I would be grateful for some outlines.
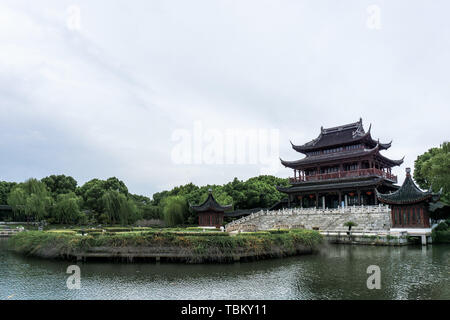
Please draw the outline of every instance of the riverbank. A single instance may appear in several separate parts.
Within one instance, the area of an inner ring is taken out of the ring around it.
[[[167,261],[193,263],[228,263],[243,260],[254,260],[289,256],[313,253],[324,240],[318,232],[310,230],[275,230],[262,232],[246,233],[231,236],[227,233],[215,232],[170,232],[156,231],[112,233],[108,234],[88,234],[83,236],[77,233],[69,231],[54,232],[42,231],[30,231],[18,233],[9,239],[8,245],[11,250],[30,256],[52,259],[79,260],[87,261],[92,260],[110,260],[131,262],[136,261]]]

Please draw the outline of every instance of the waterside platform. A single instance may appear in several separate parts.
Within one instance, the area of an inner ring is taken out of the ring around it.
[[[335,230],[319,231],[329,243],[335,243],[377,245],[399,246],[411,244],[411,238],[420,238],[422,246],[425,246],[432,243],[431,234],[431,229],[391,229],[387,231],[349,231]]]
[[[0,229],[0,238],[5,238],[10,237],[17,233],[23,231],[19,229]]]

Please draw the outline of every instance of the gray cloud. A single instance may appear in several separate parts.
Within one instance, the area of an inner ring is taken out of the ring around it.
[[[435,1],[430,5],[423,1],[403,1],[389,2],[349,1],[344,3],[333,1],[135,1],[131,4],[107,1],[42,1],[38,3],[17,0],[3,1],[0,7],[0,110],[2,118],[0,141],[2,152],[0,179],[21,181],[33,175],[38,178],[54,173],[71,174],[81,183],[95,177],[105,178],[114,175],[124,180],[132,192],[147,194],[188,182],[221,184],[235,177],[243,179],[259,174],[260,165],[176,165],[171,161],[172,135],[176,129],[192,129],[195,121],[202,121],[207,129],[247,128],[280,130],[280,156],[288,160],[301,156],[290,148],[289,140],[302,144],[317,136],[322,125],[326,127],[357,121],[362,116],[367,129],[372,122],[372,133],[382,141],[394,140],[392,148],[383,154],[394,159],[406,156],[404,166],[395,170],[402,179],[405,166],[412,166],[417,155],[449,139],[449,109],[450,93],[448,89],[450,23],[445,15],[450,8],[446,1]],[[367,6],[377,4],[381,10],[381,29],[376,31],[366,28]],[[81,31],[72,31],[67,28],[67,7],[78,5],[81,13]],[[278,176],[288,176],[293,174],[287,169],[280,169]]]

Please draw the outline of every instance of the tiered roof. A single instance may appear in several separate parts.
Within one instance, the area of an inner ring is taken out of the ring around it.
[[[393,160],[385,157],[379,153],[380,147],[378,143],[374,148],[370,149],[361,149],[339,152],[327,154],[322,154],[318,155],[308,156],[302,159],[294,161],[287,161],[280,159],[282,164],[287,167],[294,168],[300,165],[322,163],[320,162],[345,159],[352,158],[362,157],[370,155],[376,155],[380,161],[385,163],[389,166],[393,166],[402,165],[404,158],[397,160]]]
[[[358,122],[348,124],[330,128],[321,128],[321,132],[318,137],[303,145],[295,145],[291,142],[293,149],[299,152],[304,153],[330,148],[337,146],[349,145],[358,143],[359,142],[363,143],[369,147],[373,148],[378,145],[380,150],[385,150],[391,147],[392,141],[388,143],[381,143],[375,140],[371,136],[371,125],[369,128],[368,132],[366,133],[363,126],[361,117]]]
[[[336,190],[348,188],[360,188],[374,186],[386,186],[392,188],[396,188],[392,184],[387,182],[385,179],[381,178],[361,178],[355,181],[321,181],[321,183],[313,183],[298,185],[287,187],[276,187],[281,192],[289,193],[296,192],[311,192],[331,190]]]
[[[292,144],[293,149],[306,155],[306,157],[302,159],[294,161],[286,161],[280,158],[282,164],[287,167],[295,169],[304,165],[311,165],[338,160],[350,159],[354,159],[368,156],[372,156],[387,167],[391,167],[401,165],[404,159],[394,160],[387,158],[380,154],[380,150],[385,150],[391,147],[392,141],[388,143],[380,143],[379,140],[375,141],[370,135],[371,125],[367,133],[363,128],[362,119],[357,122],[331,128],[322,128],[319,137],[303,145],[299,146]],[[311,152],[338,147],[343,147],[358,144],[362,144],[361,148],[347,150],[336,152],[315,154]]]
[[[232,205],[221,206],[214,198],[212,194],[212,190],[210,188],[209,190],[209,194],[207,198],[203,204],[196,206],[191,206],[192,209],[196,212],[206,212],[210,211],[221,212],[232,209]]]
[[[416,185],[413,180],[410,173],[410,168],[406,168],[406,177],[404,182],[402,186],[396,191],[392,193],[388,194],[381,194],[376,190],[377,197],[379,201],[388,204],[412,204],[421,202],[426,201],[435,201],[439,200],[442,190],[438,193],[433,193],[431,190],[425,191],[420,190]]]

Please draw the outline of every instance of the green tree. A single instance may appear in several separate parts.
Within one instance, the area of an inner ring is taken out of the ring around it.
[[[170,196],[163,201],[163,217],[165,222],[167,226],[174,226],[182,224],[185,222],[185,217],[188,211],[188,205],[186,199],[182,196]]]
[[[12,206],[15,216],[29,220],[39,221],[48,216],[53,202],[45,184],[33,178],[14,187],[8,198],[8,204]]]
[[[24,189],[20,187],[16,187],[11,191],[9,195],[8,194],[7,202],[13,209],[14,218],[18,220],[26,219],[26,213],[25,215],[26,209],[27,195]]]
[[[47,186],[47,188],[52,194],[55,200],[59,194],[67,194],[75,191],[77,186],[77,182],[74,178],[70,176],[60,175],[51,175],[40,180]]]
[[[431,187],[434,192],[439,191],[442,187],[443,193],[441,200],[450,205],[450,142],[445,142],[438,148],[432,148],[423,154],[418,156],[415,162],[414,179],[422,189],[427,189]]]
[[[83,206],[88,209],[92,210],[99,214],[105,211],[105,203],[102,199],[106,192],[110,191],[114,191],[119,193],[123,195],[127,198],[129,194],[126,185],[117,178],[113,177],[106,180],[94,179],[87,182],[82,186],[76,190],[77,195],[81,196],[83,200]]]
[[[10,182],[0,181],[0,204],[7,204],[7,200],[9,195],[11,191],[11,190],[18,184],[14,182]]]
[[[153,206],[161,206],[165,199],[171,196],[181,195],[186,198],[189,204],[199,204],[207,197],[209,187],[213,189],[216,200],[225,202],[222,204],[232,204],[235,209],[267,208],[270,207],[285,197],[285,195],[277,190],[275,186],[289,186],[288,179],[273,177],[275,176],[264,175],[252,178],[245,181],[241,181],[236,178],[232,181],[222,186],[214,185],[209,185],[200,187],[196,186],[191,183],[183,186],[176,187],[169,191],[164,191],[154,194],[152,202]]]
[[[75,195],[72,191],[71,193],[63,194],[58,195],[55,205],[53,209],[53,217],[55,222],[63,224],[73,224],[83,222],[84,218],[80,210],[80,205],[81,199]]]
[[[129,199],[123,194],[116,190],[110,190],[105,192],[101,199],[103,203],[104,208],[104,212],[108,217],[110,223],[114,224],[118,223],[123,224],[131,224],[139,219],[138,212],[137,208],[133,200]]]

